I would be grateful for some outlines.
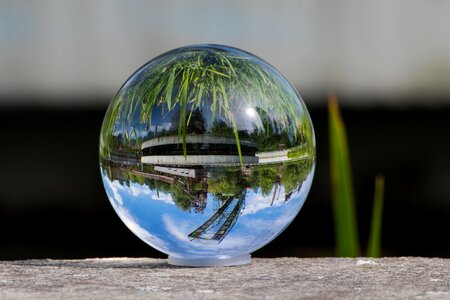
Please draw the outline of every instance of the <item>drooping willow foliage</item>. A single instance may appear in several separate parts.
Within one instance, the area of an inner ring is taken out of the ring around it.
[[[108,155],[107,145],[112,136],[114,126],[119,126],[126,138],[133,138],[138,141],[139,137],[133,120],[138,119],[140,124],[151,125],[152,113],[155,106],[161,107],[165,111],[169,112],[179,108],[178,136],[183,145],[183,151],[186,156],[186,130],[196,109],[210,108],[213,122],[217,115],[224,117],[232,126],[239,155],[242,161],[236,113],[245,106],[254,108],[260,115],[271,116],[265,119],[267,127],[269,122],[284,131],[296,141],[300,139],[308,144],[312,144],[313,136],[311,125],[305,107],[300,103],[294,90],[286,80],[267,64],[249,55],[242,55],[243,52],[226,51],[222,49],[206,46],[182,51],[174,50],[173,55],[165,54],[153,60],[132,76],[132,80],[125,84],[114,98],[104,121],[101,143],[101,149],[105,149],[104,155]]]

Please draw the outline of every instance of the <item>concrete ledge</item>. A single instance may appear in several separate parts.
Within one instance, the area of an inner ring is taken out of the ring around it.
[[[169,266],[166,260],[145,258],[109,258],[107,259],[0,261],[0,299],[74,299],[120,299],[124,298],[141,299],[165,299],[169,298],[184,299],[253,299],[268,298],[272,299],[315,298],[324,299],[347,298],[379,299],[402,298],[425,299],[450,299],[450,260],[434,258],[383,258],[379,259],[305,258],[253,259],[253,264],[236,267],[214,268],[185,268]]]

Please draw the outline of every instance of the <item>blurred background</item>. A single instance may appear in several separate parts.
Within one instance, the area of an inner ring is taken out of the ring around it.
[[[445,0],[425,1],[416,0],[390,1],[252,1],[248,0],[213,2],[207,1],[0,1],[0,259],[47,258],[74,258],[116,256],[165,256],[143,243],[128,230],[112,209],[102,186],[98,163],[98,141],[101,124],[110,100],[121,85],[136,69],[155,56],[177,47],[199,43],[219,43],[241,48],[266,59],[291,81],[299,91],[308,107],[315,127],[317,142],[317,169],[311,192],[302,210],[292,225],[272,243],[257,252],[253,256],[334,256],[334,234],[330,192],[328,145],[327,94],[332,91],[337,94],[347,128],[355,184],[360,240],[365,244],[370,223],[375,175],[384,173],[386,184],[382,237],[384,256],[433,256],[450,257],[450,36],[450,2]]]

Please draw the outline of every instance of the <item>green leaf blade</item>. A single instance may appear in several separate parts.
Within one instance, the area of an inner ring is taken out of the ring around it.
[[[238,152],[239,157],[240,165],[243,166],[243,161],[241,149],[240,140],[238,131],[237,126],[235,122],[234,117],[231,117],[232,127],[233,125],[233,131],[235,136],[236,144]]]
[[[381,238],[382,220],[382,216],[384,197],[384,191],[385,181],[383,176],[380,175],[375,178],[375,187],[374,200],[372,214],[372,219],[369,237],[367,249],[367,257],[380,257],[381,253]]]
[[[332,187],[332,197],[335,225],[336,247],[337,256],[354,257],[359,256],[359,243],[355,204],[349,153],[345,128],[335,96],[330,96],[328,105],[329,111],[329,131],[330,153],[330,171]]]
[[[175,75],[176,68],[173,68],[168,81],[166,89],[165,98],[168,108],[169,111],[171,108],[171,102],[173,90],[173,86]]]

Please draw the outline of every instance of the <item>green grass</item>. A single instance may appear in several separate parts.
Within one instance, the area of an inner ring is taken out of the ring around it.
[[[367,249],[367,256],[372,257],[379,257],[381,254],[381,239],[382,217],[383,206],[384,192],[384,177],[379,175],[375,179],[375,193],[372,214],[372,220],[369,238]]]
[[[308,154],[308,150],[307,148],[302,146],[292,148],[287,154],[287,157],[293,159],[303,157]]]
[[[336,96],[330,95],[328,104],[329,120],[330,171],[332,199],[334,219],[336,250],[336,255],[346,257],[355,257],[360,255],[360,244],[358,234],[358,229],[353,182],[346,130],[339,108]],[[378,176],[375,181],[375,192],[373,212],[369,240],[367,248],[367,255],[374,257],[380,256],[381,250],[381,235],[382,209],[384,193],[384,177]]]
[[[136,125],[130,121],[138,117],[141,124],[151,125],[152,113],[155,106],[161,107],[166,113],[179,107],[178,135],[180,143],[183,143],[183,151],[186,156],[186,130],[190,122],[193,111],[206,108],[211,110],[213,122],[218,115],[224,117],[232,125],[237,147],[242,164],[239,132],[236,117],[236,111],[250,107],[254,109],[261,115],[266,115],[270,116],[259,130],[264,133],[264,127],[271,125],[293,137],[294,141],[311,142],[313,138],[312,128],[305,107],[297,104],[297,96],[294,89],[266,63],[255,61],[252,57],[240,55],[222,50],[199,47],[193,50],[180,52],[175,55],[163,56],[150,63],[148,68],[144,70],[129,83],[126,88],[122,88],[114,98],[104,123],[104,145],[112,136],[113,129],[116,124],[121,124],[121,130],[128,139],[138,139],[137,134],[134,129]]]
[[[329,132],[330,154],[330,165],[332,192],[335,226],[336,250],[338,256],[344,256],[355,257],[359,255],[359,242],[355,206],[352,175],[351,170],[349,153],[345,128],[335,96],[331,96],[328,103],[329,113]]]

